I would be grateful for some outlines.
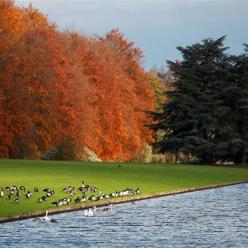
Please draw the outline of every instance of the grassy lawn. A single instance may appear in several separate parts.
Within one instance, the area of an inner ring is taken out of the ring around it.
[[[88,184],[97,186],[99,190],[105,193],[109,193],[118,190],[124,189],[128,187],[135,188],[140,187],[142,194],[154,193],[171,191],[199,186],[204,186],[235,181],[248,180],[248,168],[231,168],[211,166],[183,165],[156,165],[113,163],[93,163],[73,161],[39,161],[17,160],[0,160],[0,187],[15,185],[19,186],[24,185],[29,190],[33,191],[34,187],[41,189],[48,187],[55,190],[55,195],[51,197],[48,201],[40,203],[36,201],[44,192],[34,193],[31,199],[26,199],[24,193],[20,198],[20,203],[16,204],[13,199],[9,200],[6,193],[0,200],[0,217],[28,213],[35,210],[44,210],[54,207],[51,202],[69,196],[61,190],[66,186],[71,185],[78,188],[83,180]],[[73,198],[74,199],[80,194],[79,190]]]

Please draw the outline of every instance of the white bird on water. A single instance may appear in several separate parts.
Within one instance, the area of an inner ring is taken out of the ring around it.
[[[43,221],[56,223],[58,221],[56,219],[52,217],[53,218],[49,218],[48,215],[48,210],[46,210],[46,215],[43,217],[38,217],[33,219],[34,222],[43,222]]]
[[[94,216],[94,213],[90,207],[89,209],[85,209],[84,212],[84,216],[90,217]]]
[[[42,219],[45,221],[50,221],[50,218],[48,216],[48,210],[46,210],[46,214],[44,218]]]

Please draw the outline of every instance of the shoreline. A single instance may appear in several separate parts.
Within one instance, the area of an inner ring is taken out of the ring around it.
[[[248,180],[245,180],[241,181],[236,181],[225,183],[209,185],[205,186],[193,187],[179,190],[164,192],[148,194],[146,194],[138,196],[130,197],[123,199],[122,198],[109,200],[108,202],[97,203],[93,204],[92,203],[81,205],[70,206],[61,208],[58,208],[48,209],[49,213],[49,215],[62,213],[76,211],[92,207],[94,206],[99,207],[108,206],[106,205],[112,204],[116,205],[117,204],[125,203],[129,202],[155,198],[172,195],[180,194],[197,191],[217,188],[241,184],[248,183]],[[7,217],[0,217],[0,224],[3,223],[21,220],[38,217],[40,217],[45,215],[45,210],[38,210],[40,211],[36,211],[24,214],[11,216]]]

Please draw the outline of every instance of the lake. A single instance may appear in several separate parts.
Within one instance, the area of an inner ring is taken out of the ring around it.
[[[85,217],[82,211],[72,212],[54,215],[58,222],[57,223],[45,222],[36,223],[30,219],[8,223],[0,224],[0,247],[30,247],[34,248],[45,247],[155,247],[236,247],[248,247],[248,184],[238,185],[175,195],[153,199],[138,201],[134,207],[129,203],[114,205],[112,213],[99,211],[92,217]]]

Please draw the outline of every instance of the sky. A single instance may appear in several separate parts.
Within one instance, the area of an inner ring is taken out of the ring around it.
[[[86,35],[104,35],[112,29],[117,28],[123,33],[128,40],[134,41],[136,46],[140,48],[144,53],[144,57],[142,62],[145,69],[148,70],[155,66],[159,69],[167,66],[166,60],[180,60],[181,56],[176,47],[179,46],[187,46],[200,41],[206,38],[218,38],[224,35],[228,35],[224,44],[230,48],[228,53],[240,54],[243,49],[242,44],[248,41],[248,0],[141,0],[15,0],[16,4],[26,6],[31,2],[34,8],[39,9],[43,14],[47,15],[51,22],[55,22],[60,30],[62,31],[68,28]]]

